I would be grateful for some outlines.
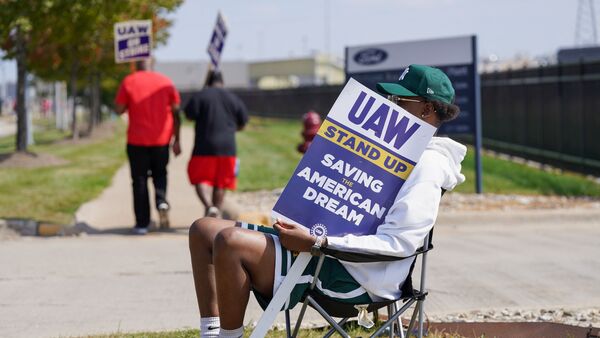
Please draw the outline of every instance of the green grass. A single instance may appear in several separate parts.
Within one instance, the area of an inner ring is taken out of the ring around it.
[[[67,164],[35,168],[0,168],[0,218],[21,217],[60,223],[71,222],[74,213],[81,204],[95,197],[108,185],[115,171],[125,160],[123,124],[118,124],[114,133],[108,133],[105,137],[79,143],[57,142],[65,138],[67,134],[51,128],[49,123],[38,123],[38,130],[34,133],[36,145],[30,148],[32,152],[50,154],[66,160]],[[286,184],[301,157],[295,148],[300,141],[301,121],[259,118],[253,117],[246,130],[237,134],[238,150],[241,161],[239,189],[243,191],[280,188]],[[600,185],[580,175],[567,173],[559,174],[542,171],[534,168],[489,156],[483,156],[484,178],[484,191],[490,193],[511,194],[583,196],[600,197]],[[474,160],[471,148],[462,166],[468,181],[456,188],[460,193],[474,193]],[[14,149],[14,136],[0,138],[0,154],[11,153]]]
[[[109,184],[112,177],[117,168],[124,163],[125,159],[123,125],[117,124],[116,132],[91,140],[86,140],[77,144],[66,142],[55,142],[65,138],[68,134],[52,129],[43,129],[34,133],[36,144],[28,150],[35,153],[46,153],[66,160],[67,164],[34,168],[0,168],[0,218],[20,217],[59,223],[68,223],[72,221],[73,215],[80,205],[96,196]],[[11,153],[14,149],[14,137],[0,138],[0,154]]]
[[[301,124],[299,120],[283,120],[259,118],[254,117],[246,130],[238,134],[238,151],[241,161],[241,169],[239,179],[239,190],[244,191],[262,189],[270,189],[282,187],[287,183],[301,156],[296,150],[297,144],[301,142]],[[580,196],[600,197],[600,185],[580,175],[570,173],[558,174],[544,171],[529,167],[525,165],[484,155],[483,160],[483,184],[484,192],[504,194],[551,195]],[[463,172],[467,178],[466,182],[457,187],[457,191],[465,193],[475,193],[475,178],[473,148],[469,148],[468,154],[463,164]]]
[[[195,329],[189,329],[191,330],[186,330],[166,332],[151,332],[129,333],[120,333],[105,335],[96,335],[85,337],[88,338],[197,338],[199,335],[199,330]],[[375,328],[367,330],[351,322],[345,329],[347,330],[351,337],[367,337],[375,331]],[[324,336],[328,330],[322,329],[301,329],[297,337],[308,338],[320,338]],[[269,338],[286,338],[286,330],[270,330],[265,337]],[[460,338],[461,336],[445,333],[431,332],[427,337],[434,338]],[[252,331],[251,329],[246,329],[244,333],[244,337],[249,337]],[[334,334],[333,337],[341,337],[338,334]]]
[[[600,197],[600,185],[580,175],[572,173],[559,174],[545,171],[494,157],[484,155],[482,159],[483,175],[483,189],[486,193],[509,194],[542,195],[585,196]],[[457,187],[456,191],[466,193],[475,193],[475,161],[473,148],[469,147],[468,153],[463,163],[463,171],[468,181]]]
[[[301,155],[295,148],[301,141],[301,122],[294,120],[282,120],[253,117],[244,131],[237,134],[238,154],[240,158],[239,190],[244,191],[279,188],[285,185],[289,179],[300,159]]]

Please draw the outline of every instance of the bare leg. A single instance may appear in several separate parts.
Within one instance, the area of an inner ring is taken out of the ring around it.
[[[243,325],[243,319],[249,297],[251,287],[267,297],[272,296],[275,259],[275,249],[273,241],[270,236],[259,232],[238,228],[228,228],[221,231],[217,236],[214,243],[213,260],[215,267],[216,282],[218,286],[217,291],[221,323],[221,327],[225,329],[236,329]]]
[[[272,239],[268,235],[255,231],[234,227],[235,222],[210,218],[204,218],[195,222],[190,229],[190,245],[193,273],[200,312],[202,317],[220,316],[223,329],[236,329],[243,325],[243,319],[249,296],[251,286],[265,296],[272,296],[275,259],[275,249]]]
[[[210,186],[209,186],[205,184],[197,184],[196,186],[195,184],[195,189],[198,196],[205,208],[206,209],[213,205],[210,200],[209,195]]]
[[[221,221],[209,218],[203,218],[194,222],[190,228],[189,233],[189,245],[192,267],[197,299],[200,313],[202,317],[215,317],[219,315],[216,294],[216,289],[214,268],[212,256],[213,247],[213,243],[216,236],[220,231],[228,227],[233,227],[236,223],[232,221]]]
[[[213,188],[212,199],[213,205],[219,209],[220,211],[222,208],[223,202],[224,200],[225,190],[222,188],[215,187]]]

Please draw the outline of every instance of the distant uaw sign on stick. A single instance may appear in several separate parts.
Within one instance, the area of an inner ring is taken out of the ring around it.
[[[211,60],[212,66],[216,69],[218,69],[219,64],[222,51],[224,46],[225,38],[227,34],[228,30],[224,18],[219,11],[213,32],[207,48],[207,51]]]
[[[152,20],[136,20],[134,21],[129,21],[116,23],[114,27],[115,53],[115,61],[118,63],[147,59],[151,57],[152,39]]]
[[[373,234],[383,221],[400,189],[413,169],[436,129],[351,78],[337,99],[308,150],[299,163],[272,212],[273,217],[305,226],[317,235]]]

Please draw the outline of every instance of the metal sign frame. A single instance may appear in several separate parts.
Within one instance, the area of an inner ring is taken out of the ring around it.
[[[475,148],[476,192],[480,194],[483,190],[482,182],[481,147],[481,105],[480,82],[477,65],[477,37],[473,35],[447,38],[376,44],[346,47],[345,54],[345,63],[346,79],[353,78],[370,88],[375,90],[375,84],[379,82],[396,82],[404,69],[411,64],[423,64],[432,66],[442,69],[450,78],[455,88],[456,94],[456,103],[461,109],[461,113],[456,120],[446,123],[439,129],[438,134],[450,134],[473,135]]]

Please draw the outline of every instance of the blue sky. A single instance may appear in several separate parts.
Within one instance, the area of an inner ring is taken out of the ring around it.
[[[223,13],[230,28],[223,54],[223,60],[264,60],[306,55],[314,51],[324,51],[342,57],[345,46],[385,42],[402,41],[475,34],[479,36],[479,56],[495,54],[502,59],[521,54],[533,56],[554,54],[558,48],[572,46],[575,38],[575,28],[578,0],[572,0],[303,0],[299,1],[271,0],[231,0],[227,1],[207,0],[187,0],[172,16],[175,21],[168,44],[157,49],[154,54],[159,61],[176,60],[207,60],[206,48],[218,11]],[[15,79],[14,63],[5,61],[0,69],[0,83],[5,79]]]

